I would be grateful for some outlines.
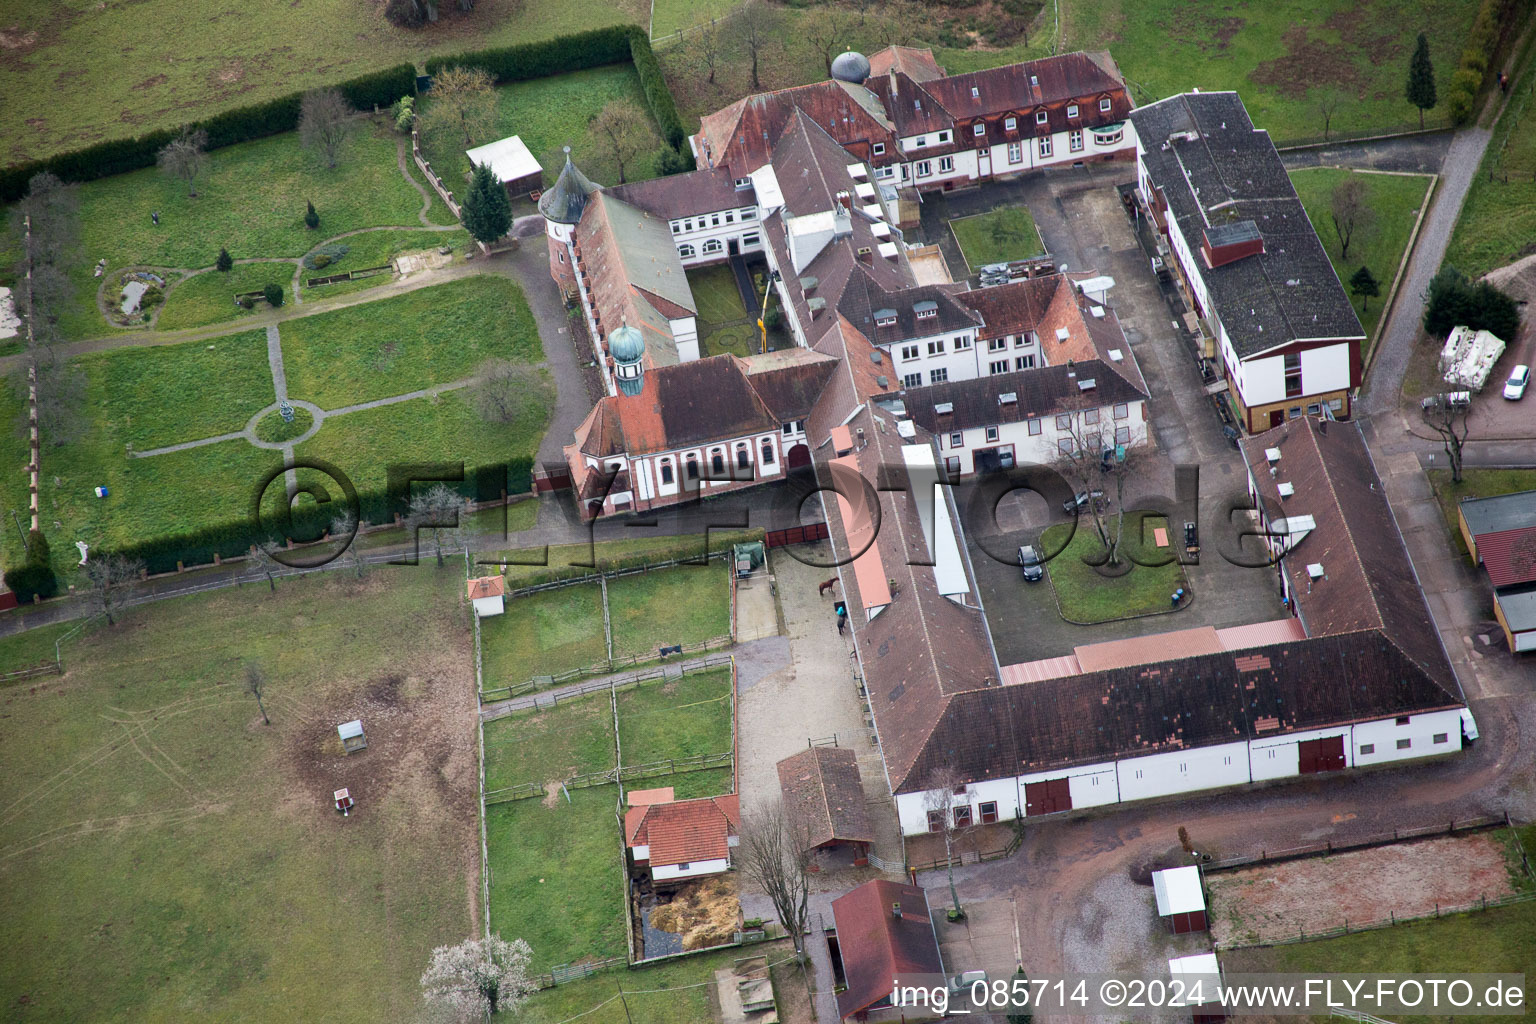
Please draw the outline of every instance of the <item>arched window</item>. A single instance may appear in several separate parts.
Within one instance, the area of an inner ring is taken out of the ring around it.
[[[690,244],[683,244],[678,246],[678,253],[680,258],[685,259],[690,259],[694,257],[696,253],[695,247]]]
[[[662,484],[671,485],[674,481],[674,477],[673,468],[670,460],[665,460],[660,463],[660,476]]]
[[[711,455],[711,467],[713,475],[712,479],[719,479],[723,477],[725,468],[723,454],[719,449],[715,449]]]
[[[764,465],[770,465],[775,463],[775,456],[773,446],[771,441],[765,439],[762,443],[762,453],[761,460]]]
[[[750,455],[747,446],[741,446],[737,448],[736,457],[736,464],[739,469],[747,469],[750,465]]]
[[[686,475],[689,480],[697,480],[699,477],[699,466],[697,456],[690,453],[686,459]]]
[[[703,253],[708,254],[717,253],[721,251],[722,247],[722,242],[718,239],[709,239],[704,242],[703,247]]]

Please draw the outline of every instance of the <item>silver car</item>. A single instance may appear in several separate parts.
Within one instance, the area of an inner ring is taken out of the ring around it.
[[[1508,400],[1518,400],[1522,398],[1530,381],[1531,371],[1528,365],[1522,364],[1515,366],[1503,389],[1503,397]]]

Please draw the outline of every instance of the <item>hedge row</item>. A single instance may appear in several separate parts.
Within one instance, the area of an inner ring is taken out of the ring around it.
[[[212,525],[178,535],[164,536],[115,550],[126,558],[143,560],[149,574],[172,572],[179,568],[213,563],[216,555],[222,559],[244,556],[252,547],[269,540],[284,540],[271,530],[247,520]],[[467,499],[484,502],[499,499],[503,494],[522,493],[531,489],[532,460],[525,458],[470,470],[462,483],[447,484]],[[303,504],[293,510],[289,535],[295,540],[315,540],[327,531],[332,520],[343,510],[334,503],[326,505]],[[408,507],[404,497],[380,492],[358,493],[360,522],[380,525],[390,523],[396,514],[404,515]]]
[[[677,111],[675,102],[645,30],[635,26],[619,25],[562,36],[544,41],[463,53],[429,60],[426,65],[427,74],[434,75],[449,67],[475,67],[485,70],[499,84],[545,77],[628,61],[635,67],[648,105],[662,136],[670,147],[684,154],[687,135]]]
[[[0,202],[13,202],[24,195],[31,176],[48,170],[68,182],[83,182],[153,166],[159,150],[177,134],[175,129],[164,129],[133,138],[111,140],[0,170]],[[193,123],[208,132],[208,149],[215,149],[297,128],[301,92],[258,103],[230,110]],[[336,88],[358,109],[387,106],[415,89],[414,65],[402,64],[337,84]]]
[[[1462,124],[1470,120],[1475,111],[1475,101],[1495,63],[1506,25],[1512,38],[1519,20],[1514,16],[1528,5],[1522,0],[1482,0],[1456,70],[1452,76],[1446,99],[1447,109],[1454,123]]]

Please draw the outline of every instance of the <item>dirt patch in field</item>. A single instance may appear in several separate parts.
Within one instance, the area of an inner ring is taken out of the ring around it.
[[[1382,26],[1366,6],[1358,6],[1339,11],[1327,19],[1322,28],[1338,35],[1338,42],[1327,41],[1306,25],[1291,26],[1282,37],[1284,52],[1276,58],[1260,63],[1248,77],[1256,84],[1270,86],[1288,99],[1299,99],[1318,86],[1336,86],[1347,94],[1362,95],[1370,82],[1353,63],[1361,53],[1369,54],[1372,64],[1407,57],[1394,25]]]
[[[132,88],[136,91],[140,91],[156,87],[160,85],[165,84],[168,80],[168,75],[161,73],[149,77],[135,84]]]
[[[1207,875],[1212,937],[1219,942],[1258,942],[1385,920],[1434,914],[1436,907],[1462,907],[1512,892],[1504,846],[1498,833],[1487,832],[1474,835],[1423,840]]]

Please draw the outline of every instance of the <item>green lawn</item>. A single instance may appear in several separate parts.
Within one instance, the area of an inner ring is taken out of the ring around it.
[[[658,645],[690,644],[730,633],[728,580],[719,561],[703,566],[686,565],[618,578],[608,583],[609,609],[615,659],[630,656],[655,657]]]
[[[467,231],[385,230],[381,229],[348,236],[339,243],[349,247],[349,251],[339,260],[324,268],[302,271],[302,281],[333,274],[391,264],[395,257],[404,253],[434,250],[446,246],[454,250],[453,262],[460,262],[470,242]],[[301,282],[306,302],[368,289],[397,280],[391,271],[352,280],[312,286]]]
[[[1337,938],[1258,949],[1222,952],[1223,974],[1262,972],[1399,974],[1420,973],[1446,974],[1457,972],[1522,973],[1527,977],[1526,1003],[1532,995],[1532,981],[1536,979],[1536,944],[1530,940],[1536,933],[1536,901],[1363,932]],[[1468,1015],[1455,1017],[1456,1022],[1505,1022],[1509,1017]],[[1391,1016],[1399,1024],[1450,1020],[1446,1017],[1403,1016]]]
[[[508,84],[497,88],[497,125],[480,144],[517,134],[544,168],[546,184],[552,184],[564,164],[563,145],[572,146],[572,157],[594,183],[611,186],[619,183],[615,164],[606,154],[599,140],[589,132],[588,124],[611,100],[626,99],[634,102],[645,115],[645,124],[651,130],[649,152],[624,170],[628,181],[642,180],[656,176],[655,159],[663,143],[651,119],[636,71],[630,62]],[[462,195],[468,164],[462,138],[443,133],[424,140],[424,154],[450,190]],[[423,100],[421,111],[429,109],[429,100]]]
[[[631,539],[611,540],[550,546],[546,552],[542,549],[516,549],[476,556],[488,565],[502,560],[519,563],[509,565],[506,572],[509,588],[528,586],[554,579],[591,575],[597,572],[687,558],[700,559],[706,551],[715,552],[726,550],[734,543],[763,539],[763,530],[709,530],[708,535],[648,536],[641,535]]]
[[[159,330],[170,330],[202,326],[253,316],[257,309],[267,309],[266,305],[260,302],[251,310],[246,310],[234,302],[234,295],[261,290],[267,283],[275,283],[283,288],[285,297],[291,297],[294,264],[290,262],[264,262],[252,264],[236,264],[228,273],[211,270],[193,276],[175,284],[167,293],[164,307],[154,326]]]
[[[1461,534],[1458,513],[1458,505],[1462,499],[1470,497],[1490,497],[1536,489],[1536,469],[1493,469],[1465,468],[1461,484],[1453,483],[1449,469],[1430,469],[1427,473],[1456,550],[1462,557],[1469,557],[1469,553]]]
[[[603,972],[584,979],[545,990],[533,995],[518,1011],[515,1019],[532,1024],[560,1024],[579,1015],[583,1024],[704,1024],[715,1019],[711,1008],[714,971],[731,966],[736,958],[755,954],[767,956],[770,963],[777,963],[794,954],[787,941],[689,956],[623,972]],[[623,1001],[616,998],[615,982],[622,980],[627,994]]]
[[[301,256],[320,242],[351,230],[388,225],[419,226],[420,196],[401,175],[396,164],[396,135],[364,121],[347,145],[338,168],[326,169],[299,145],[297,133],[290,132],[209,152],[208,169],[198,182],[197,197],[188,197],[185,183],[150,168],[80,185],[80,259],[71,276],[77,288],[73,310],[64,327],[71,337],[101,336],[114,330],[96,312],[94,298],[101,281],[92,277],[96,259],[106,258],[108,273],[128,264],[190,269],[212,266],[221,246],[235,258]],[[321,219],[319,228],[311,231],[303,223],[307,200],[314,203]],[[293,269],[279,279],[287,291]],[[152,212],[159,212],[159,225],[152,223]]]
[[[731,722],[731,676],[728,666],[700,672],[692,672],[676,680],[646,682],[618,694],[619,728],[622,756],[626,765],[639,765],[669,759],[720,753],[732,749]]]
[[[609,785],[570,791],[570,802],[561,793],[548,808],[539,798],[491,805],[485,809],[491,880],[490,905],[492,930],[525,939],[532,949],[534,969],[541,970],[568,962],[626,956],[622,833],[615,817],[618,787]]]
[[[716,266],[688,272],[688,279],[698,310],[701,355],[708,356],[729,352],[742,357],[751,354],[759,346],[759,331],[756,325],[758,309],[748,311],[744,306],[731,269],[727,266]]]
[[[648,5],[630,0],[608,0],[594,4],[480,5],[466,15],[447,5],[438,23],[415,30],[395,28],[383,18],[383,7],[326,2],[295,10],[289,0],[217,0],[199,6],[194,19],[177,0],[144,0],[128,8],[77,1],[38,8],[30,16],[15,4],[7,5],[4,25],[20,25],[7,35],[7,59],[0,73],[0,95],[49,97],[46,111],[11,103],[0,117],[6,164],[109,138],[126,137],[308,88],[328,84],[403,62],[424,62],[429,57],[535,41],[611,24],[648,24]],[[176,60],[167,59],[169,45],[174,45]]]
[[[24,369],[20,369],[7,378],[0,378],[0,458],[5,466],[13,467],[10,472],[0,473],[0,514],[11,520],[12,512],[25,517],[30,507],[29,476],[22,470],[30,461],[29,429],[27,415],[27,389]],[[0,531],[0,555],[4,555],[4,565],[11,565],[21,550],[21,540],[13,519],[11,530]]]
[[[574,775],[613,769],[615,761],[614,729],[610,695],[606,691],[562,702],[550,710],[524,712],[485,723],[486,790],[490,791],[532,782],[541,784],[567,779]]]
[[[494,358],[523,362],[543,360],[537,327],[520,289],[509,279],[496,275],[479,275],[285,323],[280,327],[289,395],[314,402],[327,410],[375,399],[398,395],[471,376],[484,361]]]
[[[1383,307],[1426,194],[1430,180],[1428,176],[1367,173],[1335,168],[1314,168],[1291,172],[1291,177],[1308,215],[1360,317],[1369,344],[1373,344]],[[1330,214],[1333,193],[1343,182],[1352,178],[1365,183],[1367,204],[1372,213],[1372,222],[1352,235],[1348,261],[1340,258],[1339,238]],[[1361,300],[1349,292],[1349,279],[1362,265],[1368,267],[1379,283],[1381,294],[1362,311]]]
[[[1045,251],[1033,218],[1025,206],[1014,206],[951,221],[950,226],[966,260],[973,272],[988,264],[1027,259],[1043,255]]]
[[[0,884],[7,894],[0,935],[7,953],[0,1002],[32,1021],[307,1020],[362,1022],[416,1018],[420,975],[433,947],[476,933],[477,856],[473,741],[463,737],[475,707],[460,569],[381,571],[362,584],[338,574],[283,581],[274,595],[265,586],[225,590],[133,609],[117,627],[94,629],[66,652],[66,678],[0,690]],[[267,668],[269,727],[233,680],[248,660]],[[341,755],[333,727],[360,712],[369,728],[369,750],[351,759]],[[328,807],[331,791],[351,787],[359,811],[344,819]],[[368,965],[368,971],[337,970],[338,949]]]
[[[1047,562],[1047,576],[1055,590],[1063,618],[1076,623],[1099,623],[1167,610],[1170,606],[1170,594],[1187,583],[1177,560],[1156,567],[1134,565],[1129,573],[1115,578],[1104,578],[1082,559],[1102,550],[1092,519],[1085,515],[1078,520],[1075,533],[1061,550],[1071,524],[1060,524],[1047,528],[1041,536],[1041,546],[1046,552],[1061,551]],[[1125,519],[1125,536],[1120,546],[1122,557],[1154,561],[1171,556],[1171,550],[1154,547],[1152,526],[1167,526],[1166,520],[1143,513],[1127,512]],[[1140,519],[1148,517],[1145,541],[1140,536]],[[1219,600],[1219,595],[1206,595],[1207,599]],[[1108,523],[1113,530],[1113,516]]]
[[[1536,46],[1530,46],[1516,74],[1508,108],[1495,126],[1494,134],[1465,201],[1446,255],[1446,262],[1476,277],[1530,253],[1532,240],[1536,238],[1536,99],[1531,95],[1536,88]]]
[[[488,690],[521,684],[538,675],[551,675],[604,662],[607,656],[600,587],[594,583],[569,586],[507,600],[505,614],[481,620],[482,650],[482,688]]]
[[[41,626],[0,638],[0,672],[19,670],[54,661],[56,653],[56,641],[81,624],[78,622],[66,622],[53,625]],[[71,660],[74,647],[71,642],[62,652],[67,662]]]

